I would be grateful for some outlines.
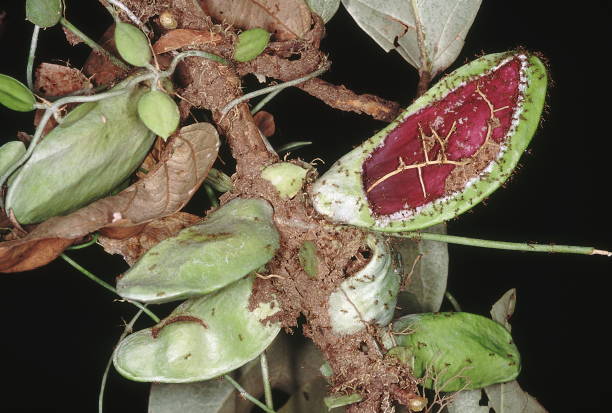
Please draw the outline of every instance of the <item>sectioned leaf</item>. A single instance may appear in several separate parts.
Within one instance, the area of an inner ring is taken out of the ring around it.
[[[79,114],[80,118],[67,126],[54,128],[36,148],[28,161],[16,172],[15,177],[9,186],[5,203],[7,210],[13,209],[16,219],[23,224],[37,223],[54,216],[66,214],[104,196],[127,178],[142,161],[153,142],[154,137],[138,117],[136,108],[139,97],[145,92],[145,88],[135,88],[124,94],[99,101],[93,108],[89,107]],[[74,109],[81,112],[80,106]]]
[[[253,28],[240,33],[234,52],[234,60],[241,62],[246,62],[251,60],[260,55],[269,43],[270,35],[267,31],[261,28]]]
[[[441,0],[342,0],[345,7],[360,27],[386,51],[396,49],[405,60],[420,72],[427,72],[433,77],[453,63],[462,49],[466,35],[473,22],[482,0],[459,0],[455,1]]]
[[[62,15],[62,0],[26,0],[26,19],[39,26],[44,28],[56,25],[59,21]]]
[[[268,347],[280,330],[280,323],[261,322],[281,310],[276,302],[260,303],[253,311],[249,310],[249,303],[254,277],[247,277],[213,294],[186,301],[178,307],[155,327],[146,329],[130,335],[119,344],[114,354],[113,361],[118,372],[128,379],[139,381],[171,383],[183,383],[207,380],[229,372],[243,365],[257,356]]]
[[[178,107],[172,98],[165,93],[158,91],[149,91],[140,98],[138,105],[138,113],[140,118],[147,127],[156,134],[165,140],[178,128],[180,120],[180,115]]]
[[[8,108],[16,111],[27,112],[35,109],[35,98],[33,94],[24,84],[13,78],[4,74],[0,74],[0,103]]]
[[[393,324],[397,345],[407,348],[413,357],[412,366],[415,376],[425,378],[422,386],[439,391],[454,391],[480,388],[497,383],[510,381],[516,378],[520,370],[520,356],[509,332],[500,324],[487,318],[469,313],[459,312],[455,313],[433,313],[409,315],[396,320]]]
[[[134,66],[143,67],[148,64],[152,56],[146,35],[134,25],[126,23],[118,22],[115,28],[114,36],[116,47],[119,53],[124,60]]]
[[[269,203],[261,199],[240,199],[236,198],[209,215],[201,224],[192,226],[181,231],[177,236],[164,240],[151,249],[126,273],[117,281],[117,292],[124,298],[150,303],[167,302],[206,294],[222,288],[268,262],[274,255],[279,246],[279,235],[272,221],[272,209]]]
[[[12,141],[0,146],[0,176],[4,175],[5,172],[16,162],[25,154],[26,150],[25,145],[20,141]]]
[[[486,55],[460,68],[439,82],[410,106],[392,123],[339,160],[313,184],[311,192],[315,209],[335,221],[387,232],[411,231],[431,226],[450,219],[471,208],[494,191],[509,177],[536,130],[544,103],[547,76],[545,67],[538,58],[523,51]]]

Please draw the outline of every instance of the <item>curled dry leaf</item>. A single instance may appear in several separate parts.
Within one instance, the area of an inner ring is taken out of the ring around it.
[[[56,258],[62,251],[76,240],[98,229],[105,228],[105,235],[112,237],[131,235],[142,228],[134,228],[155,219],[173,214],[178,211],[186,204],[203,181],[215,160],[219,145],[219,139],[215,127],[206,123],[199,123],[182,128],[177,136],[170,140],[163,153],[161,162],[146,177],[114,196],[101,199],[66,216],[53,217],[39,225],[24,238],[0,243],[0,272],[14,272],[30,270],[46,264]]]
[[[259,27],[264,29],[272,34],[273,38],[280,41],[300,38],[309,31],[311,24],[311,13],[309,8],[303,0],[237,0],[233,1],[221,0],[209,0],[202,2],[205,12],[219,22],[224,22],[242,29],[247,29]]]
[[[84,89],[92,88],[92,84],[89,80],[80,70],[66,66],[48,63],[41,63],[36,71],[35,80],[35,90],[49,97],[55,97],[62,96]]]
[[[258,128],[264,136],[269,137],[275,134],[275,121],[273,116],[269,112],[263,111],[258,111],[253,117],[254,120]]]
[[[195,215],[183,212],[178,212],[169,216],[156,219],[148,223],[141,232],[128,238],[121,239],[117,239],[101,236],[98,240],[106,252],[110,254],[117,254],[122,255],[127,263],[131,266],[148,250],[163,240],[176,235],[181,230],[196,223],[202,218]]]
[[[153,46],[153,50],[155,54],[160,54],[179,49],[188,46],[215,45],[223,41],[223,37],[220,34],[209,31],[186,29],[176,29],[168,32],[161,36],[157,42]]]

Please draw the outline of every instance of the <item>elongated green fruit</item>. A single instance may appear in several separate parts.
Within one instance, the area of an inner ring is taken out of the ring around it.
[[[35,106],[35,98],[31,91],[24,84],[13,78],[4,74],[0,74],[0,104],[1,104],[10,109],[23,112],[34,110]]]
[[[122,58],[131,65],[141,67],[146,66],[149,62],[152,56],[147,38],[143,32],[135,26],[127,23],[122,23],[120,22],[116,24],[114,36],[117,49]]]
[[[253,311],[249,310],[249,299],[252,289],[253,277],[249,276],[213,294],[184,302],[156,326],[131,334],[121,342],[114,353],[113,362],[117,371],[128,379],[139,381],[165,383],[182,383],[206,380],[219,376],[238,368],[259,355],[269,346],[280,330],[280,323],[262,321],[278,312],[280,308],[276,302],[260,303]]]
[[[140,120],[137,113],[137,102],[146,89],[136,88],[121,95],[102,100],[94,104],[86,103],[74,109],[75,116],[69,115],[67,123],[53,129],[35,149],[29,160],[16,172],[7,192],[5,203],[7,211],[12,209],[18,221],[23,224],[37,223],[54,216],[67,214],[107,194],[127,178],[144,159],[155,137]]]
[[[234,58],[236,61],[243,62],[249,61],[260,55],[269,43],[270,33],[261,28],[254,28],[242,32],[238,37],[238,41],[234,53]]]
[[[160,303],[208,294],[226,286],[265,264],[272,258],[279,247],[280,239],[272,220],[272,208],[267,201],[260,199],[240,199],[236,198],[210,214],[204,222],[182,230],[177,236],[164,240],[152,248],[127,272],[117,281],[117,291],[123,298],[150,303]]]
[[[456,313],[429,313],[409,315],[396,320],[393,324],[397,346],[388,352],[412,367],[415,377],[427,377],[422,386],[440,391],[455,391],[481,388],[493,384],[514,380],[520,372],[520,355],[507,329],[502,325],[490,319],[474,314],[460,312]]]
[[[508,178],[528,144],[538,125],[545,98],[547,78],[546,69],[536,56],[520,51],[484,56],[460,68],[440,81],[409,107],[390,125],[336,162],[313,186],[311,194],[315,208],[335,221],[387,232],[409,231],[431,226],[454,217],[469,209],[490,194]]]
[[[374,323],[380,326],[386,326],[391,320],[394,312],[400,285],[400,277],[394,264],[392,254],[385,240],[379,236],[367,235],[366,244],[369,249],[370,261],[359,271],[342,282],[338,288],[330,295],[328,311],[334,333],[341,335],[355,333],[365,328],[368,323]]]
[[[52,27],[58,23],[62,15],[62,0],[26,0],[26,19],[35,24],[41,27]]]
[[[0,146],[0,176],[4,175],[4,173],[24,155],[26,151],[25,145],[20,141],[12,141]]]

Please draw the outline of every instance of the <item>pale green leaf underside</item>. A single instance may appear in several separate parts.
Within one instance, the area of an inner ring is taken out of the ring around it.
[[[404,59],[418,70],[430,72],[432,76],[442,71],[454,62],[461,50],[466,36],[480,6],[482,0],[342,0],[346,8],[361,28],[367,33],[386,51],[396,49]]]

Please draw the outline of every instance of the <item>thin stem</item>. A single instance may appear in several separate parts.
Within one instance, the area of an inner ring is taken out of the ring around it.
[[[103,48],[73,25],[63,17],[60,20],[60,22],[65,28],[69,30],[77,36],[92,49],[106,56],[111,60],[113,64],[125,70],[129,70],[129,66],[124,63],[116,57]]]
[[[95,282],[99,285],[111,292],[118,295],[116,289],[87,270],[75,261],[66,255],[61,253],[61,258],[63,259],[80,272]],[[145,306],[138,302],[129,300],[125,300],[134,305],[145,312],[151,319],[157,323],[161,320]]]
[[[279,154],[290,151],[299,149],[306,146],[310,145],[313,143],[310,141],[294,141],[296,142],[291,142],[281,146],[275,151]]]
[[[269,409],[274,409],[273,403],[272,392],[270,383],[268,363],[265,351],[260,354],[260,361],[264,391],[266,404]]]
[[[428,71],[424,71],[419,73],[419,81],[417,86],[416,97],[420,97],[422,95],[427,91],[429,87],[429,83],[431,82],[431,75]]]
[[[230,382],[238,391],[242,397],[250,401],[266,412],[271,413],[276,413],[274,410],[269,408],[264,404],[251,395],[238,383],[229,375],[224,375],[224,378]]]
[[[257,113],[259,111],[271,100],[283,90],[284,89],[279,89],[270,93],[258,102],[256,106],[251,110],[251,114],[253,115]]]
[[[120,9],[127,15],[130,20],[148,34],[150,31],[142,22],[125,4],[118,0],[104,0]]]
[[[114,350],[110,357],[105,368],[102,378],[99,392],[98,403],[98,413],[103,413],[103,401],[106,384],[108,376],[114,355]],[[135,323],[145,310],[141,308],[129,322],[125,326],[123,331],[118,340],[117,345],[131,332]]]
[[[396,237],[415,239],[421,239],[463,245],[498,249],[537,252],[560,253],[567,253],[589,255],[599,255],[612,256],[612,252],[596,249],[592,247],[572,246],[563,245],[523,243],[518,243],[499,241],[495,241],[471,238],[450,235],[419,232],[413,232],[409,233],[401,233],[390,235]]]
[[[303,77],[299,78],[286,82],[276,85],[264,88],[244,95],[229,102],[221,111],[221,115],[224,116],[235,106],[252,98],[289,87],[302,83],[308,80],[318,76],[323,73],[329,68],[329,64],[327,62],[323,67]]]
[[[226,65],[230,65],[230,62],[223,58],[219,56],[209,53],[201,51],[194,50],[182,52],[176,55],[171,63],[170,67],[166,71],[160,72],[160,77],[167,77],[173,74],[179,62],[188,57],[200,57],[215,61]]]
[[[445,298],[449,301],[453,308],[456,312],[460,312],[462,311],[461,307],[458,302],[452,294],[447,290],[445,293]]]
[[[72,247],[67,248],[67,250],[77,250],[81,249],[86,248],[96,243],[99,237],[99,235],[97,232],[93,234],[92,238],[88,241],[82,244],[76,245],[70,246]]]
[[[33,91],[34,90],[33,75],[33,68],[34,64],[35,56],[40,28],[38,25],[34,25],[34,29],[33,31],[26,69],[27,83],[29,89]]]

